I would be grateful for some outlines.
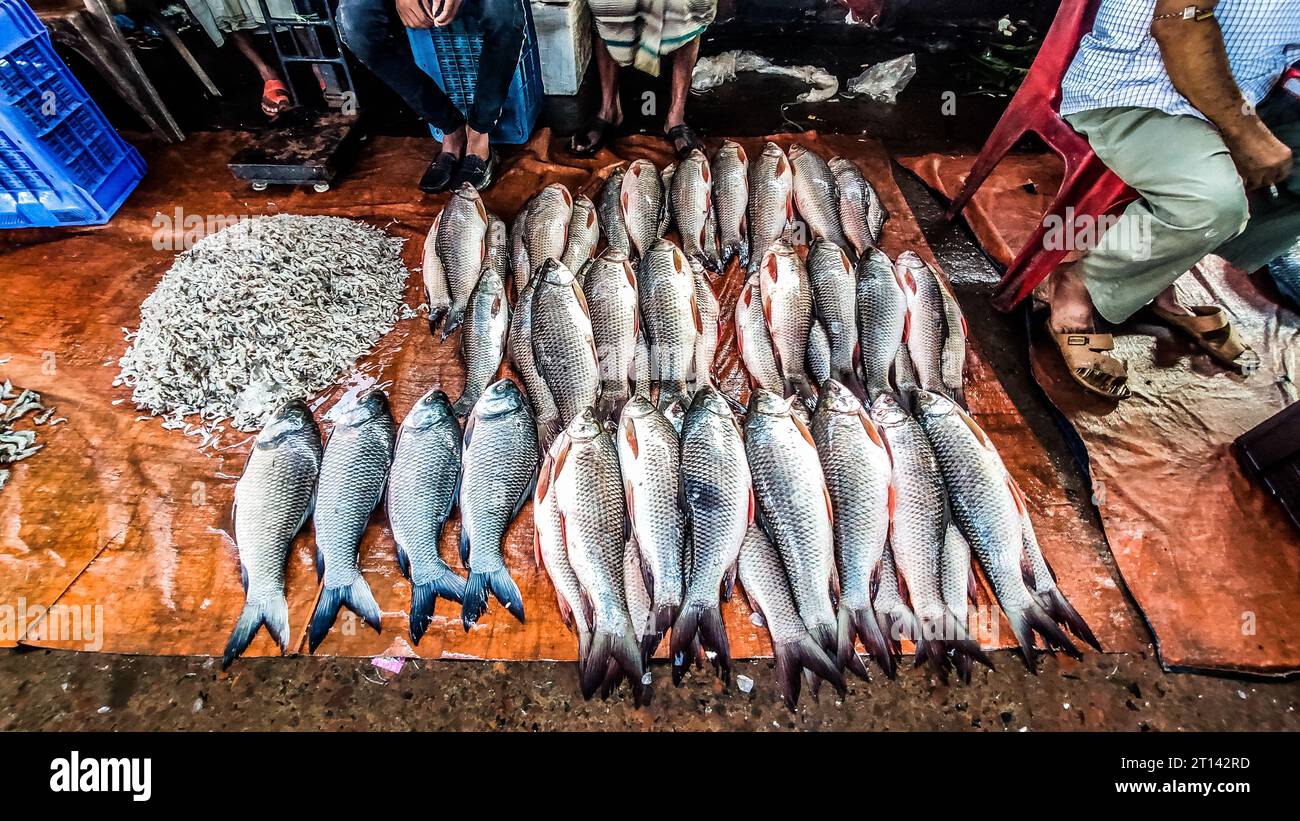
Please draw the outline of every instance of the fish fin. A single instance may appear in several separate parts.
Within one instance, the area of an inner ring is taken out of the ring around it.
[[[360,617],[377,632],[381,632],[381,613],[368,584],[363,575],[358,575],[354,582],[346,586],[323,588],[309,626],[309,651],[314,652],[335,622],[341,607],[345,605]]]
[[[1034,632],[1041,634],[1050,651],[1059,649],[1075,658],[1082,658],[1081,654],[1061,628],[1052,619],[1039,604],[1037,600],[1031,597],[1028,606],[1013,612],[1004,608],[1004,612],[1021,648],[1024,661],[1032,672],[1037,672],[1035,661],[1036,653]]]
[[[318,544],[314,554],[314,567],[316,572],[318,584],[322,580],[325,572],[325,555]],[[1028,560],[1022,559],[1022,565]]]
[[[404,578],[410,579],[411,566],[409,557],[400,543],[395,546],[395,551],[400,570]]]
[[[725,570],[721,581],[719,593],[722,602],[730,602],[734,593],[735,585],[738,569],[738,562],[729,567]]]
[[[239,562],[241,585],[246,596],[249,586],[249,579],[247,569],[242,560]]]
[[[471,571],[466,583],[462,605],[462,622],[467,633],[487,608],[487,597],[489,590],[498,601],[521,623],[525,622],[524,605],[521,593],[506,567],[503,566],[494,571],[485,573]]]
[[[904,605],[899,605],[889,611],[876,611],[875,617],[881,633],[888,641],[891,654],[889,664],[885,665],[882,659],[878,659],[882,664],[888,677],[895,678],[897,665],[896,657],[900,651],[899,644],[902,638],[912,639],[919,634],[920,628],[913,613]]]
[[[459,306],[453,305],[446,313],[440,337],[440,341],[445,342],[448,337],[462,324],[464,318],[465,306]]]
[[[442,564],[435,576],[427,582],[412,585],[412,600],[409,614],[410,624],[410,636],[417,646],[432,620],[438,596],[460,603],[464,598],[466,586],[465,580],[458,576],[447,565]]]
[[[1047,615],[1097,651],[1102,653],[1102,649],[1094,634],[1082,617],[1069,602],[1057,587],[1053,586],[1049,589],[1035,592],[1037,597]]]
[[[705,649],[715,652],[713,662],[725,685],[730,681],[730,668],[729,641],[719,604],[699,603],[685,604],[673,627],[670,647],[675,663],[679,653],[685,654],[697,637]],[[674,669],[674,681],[678,680],[678,672]],[[684,659],[689,662],[689,655]]]
[[[847,691],[845,681],[835,663],[808,634],[797,640],[774,646],[774,653],[783,700],[791,711],[796,708],[800,691],[802,674],[806,669],[811,675],[810,688],[814,693],[821,680],[829,681],[842,697]]]
[[[471,547],[467,530],[462,520],[459,537],[459,552],[462,566],[468,570]]]
[[[479,397],[472,395],[469,391],[465,391],[456,401],[452,406],[453,413],[458,417],[464,418],[469,416]]]
[[[838,640],[836,660],[839,668],[843,670],[847,669],[865,680],[870,680],[870,674],[854,646],[854,633],[852,625],[852,614],[848,607],[841,603],[837,613],[837,632]]]
[[[587,659],[581,674],[581,690],[585,699],[591,699],[610,676],[610,665],[616,665],[631,683],[636,704],[640,707],[643,691],[644,666],[641,655],[641,647],[630,624],[622,634],[606,630],[597,630],[592,637]]]
[[[871,607],[849,608],[841,605],[841,612],[847,611],[849,624],[846,629],[842,619],[840,626],[840,641],[842,649],[846,643],[852,651],[854,636],[860,639],[866,651],[881,667],[888,677],[893,677],[895,670],[894,654],[885,633],[882,632],[882,620]]]
[[[223,654],[222,669],[227,669],[234,659],[242,655],[249,645],[260,626],[265,625],[268,631],[280,648],[282,656],[286,651],[289,636],[288,607],[286,598],[282,595],[270,601],[246,603],[232,632]]]

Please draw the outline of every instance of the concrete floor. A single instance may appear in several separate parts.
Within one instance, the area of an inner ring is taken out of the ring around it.
[[[695,674],[679,689],[667,684],[667,667],[656,665],[653,704],[639,711],[620,698],[586,703],[578,696],[574,665],[553,663],[419,662],[392,678],[363,659],[288,658],[242,660],[226,675],[212,659],[133,657],[41,651],[0,651],[0,730],[283,729],[695,729],[749,729],[1206,730],[1300,730],[1300,681],[1282,682],[1163,672],[1151,651],[1137,655],[1087,655],[1082,662],[1047,658],[1038,676],[1029,673],[1015,653],[994,653],[997,671],[977,671],[972,685],[940,685],[924,670],[907,669],[894,681],[854,682],[842,703],[828,690],[818,703],[806,696],[796,713],[780,703],[771,661],[738,662],[735,673],[752,681],[750,692],[723,687],[711,674]],[[797,49],[780,35],[724,28],[705,39],[705,54],[740,47],[756,49],[787,64],[810,62],[826,66],[843,78],[856,73],[858,65],[920,49],[920,71],[895,107],[844,98],[815,105],[782,106],[802,89],[795,81],[750,75],[692,100],[692,119],[705,135],[760,134],[809,128],[877,136],[896,153],[977,150],[1006,100],[988,96],[969,60],[984,34],[953,32],[868,42],[838,37],[798,38]],[[990,311],[985,297],[996,273],[963,228],[946,226],[930,193],[898,166],[894,173],[965,307],[972,333],[1044,447],[1079,516],[1089,523],[1090,545],[1109,563],[1109,551],[1089,499],[1089,485],[1025,363],[1022,319]],[[578,100],[550,100],[548,115],[559,132],[579,122],[594,90],[589,83]],[[940,110],[940,94],[957,89],[959,117],[948,117]],[[630,100],[657,83],[636,78],[624,90]],[[410,128],[398,118],[390,126],[397,134]],[[630,126],[654,129],[652,118]]]

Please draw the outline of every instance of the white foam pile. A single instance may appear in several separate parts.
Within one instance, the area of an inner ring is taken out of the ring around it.
[[[227,419],[235,430],[256,430],[268,413],[287,400],[306,398],[330,386],[395,325],[403,310],[402,298],[407,272],[400,255],[404,240],[361,222],[337,217],[280,215],[247,219],[201,239],[187,252],[180,254],[142,306],[139,330],[127,332],[128,348],[119,361],[121,370],[114,383],[130,385],[136,406],[164,419],[164,426],[202,437],[201,446],[216,445]]]

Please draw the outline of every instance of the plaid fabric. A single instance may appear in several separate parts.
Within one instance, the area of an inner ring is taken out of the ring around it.
[[[717,0],[588,0],[599,35],[613,57],[620,65],[631,65],[653,76],[659,74],[661,57],[698,37],[715,18]]]
[[[1205,118],[1172,85],[1164,66],[1158,45],[1149,32],[1156,0],[1102,0],[1093,30],[1082,39],[1079,50],[1062,82],[1061,115],[1108,107],[1140,107],[1157,109],[1175,115],[1184,114]],[[1215,11],[1222,30],[1232,73],[1246,101],[1255,106],[1265,97],[1287,66],[1300,60],[1300,0],[1221,0]]]

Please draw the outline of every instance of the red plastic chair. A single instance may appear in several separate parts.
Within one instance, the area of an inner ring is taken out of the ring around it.
[[[1091,29],[1100,0],[1064,0],[1029,71],[985,145],[948,210],[949,220],[961,212],[1001,159],[1028,131],[1037,134],[1064,162],[1063,182],[1038,228],[1004,273],[992,299],[995,308],[1007,312],[1027,296],[1070,254],[1067,248],[1049,250],[1044,245],[1047,215],[1057,215],[1065,226],[1066,208],[1071,209],[1076,220],[1081,217],[1093,218],[1115,211],[1138,196],[1099,160],[1085,139],[1060,117],[1061,83],[1084,35]]]

